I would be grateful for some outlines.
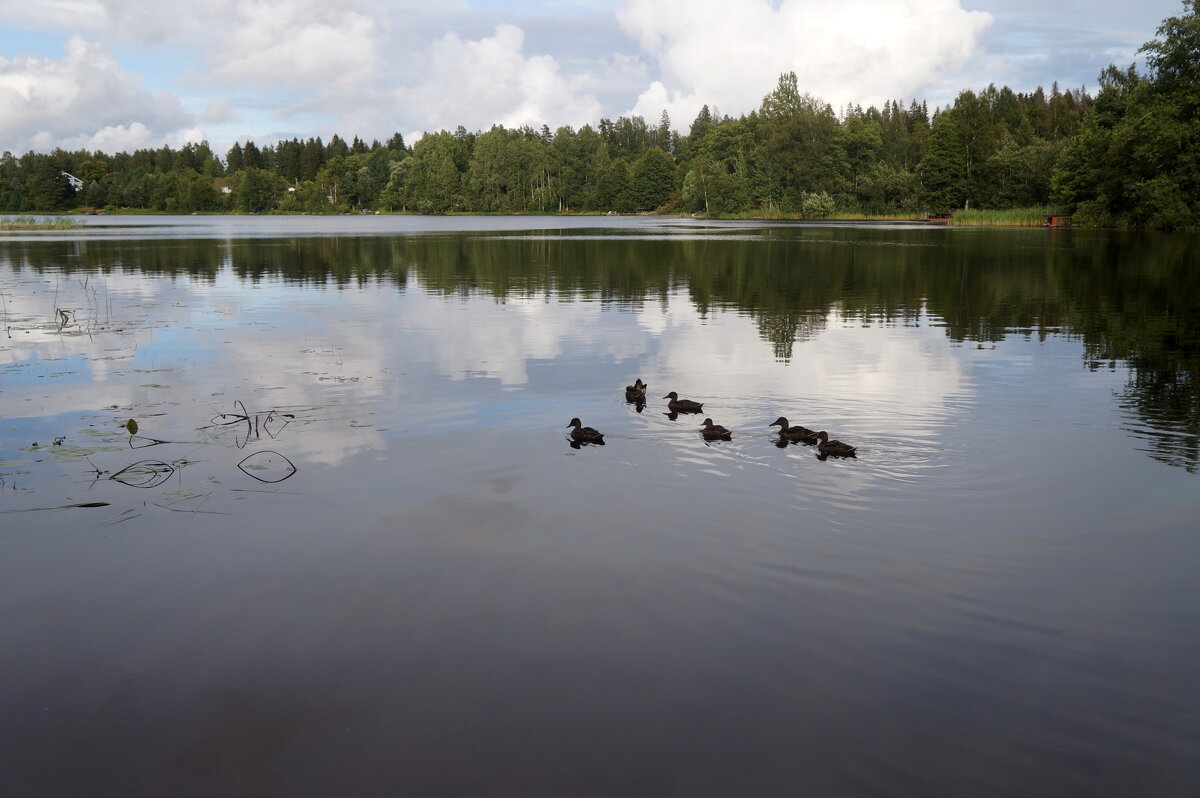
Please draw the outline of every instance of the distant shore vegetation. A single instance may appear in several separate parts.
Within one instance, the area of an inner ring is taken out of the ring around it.
[[[0,213],[138,209],[157,212],[324,213],[364,212],[453,213],[674,213],[736,218],[950,218],[954,223],[1032,224],[1044,213],[1073,214],[1075,224],[1167,229],[1200,228],[1200,0],[1185,0],[1182,15],[1164,20],[1155,39],[1142,48],[1146,69],[1105,67],[1095,97],[1080,89],[1017,93],[1007,87],[961,92],[950,107],[932,110],[915,100],[839,110],[801,90],[794,73],[785,73],[755,111],[733,118],[705,105],[684,134],[674,129],[666,113],[654,124],[636,115],[573,127],[441,131],[425,135],[411,147],[398,132],[385,142],[340,138],[235,143],[221,158],[205,143],[123,153],[53,151],[0,156]]]

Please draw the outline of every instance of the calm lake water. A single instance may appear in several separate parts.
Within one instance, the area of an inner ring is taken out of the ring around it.
[[[95,218],[81,231],[0,235],[0,796],[553,796],[1198,795],[1200,771],[1200,238],[1073,231],[728,223],[648,218]],[[859,447],[856,459],[818,458],[814,446],[780,444],[769,424],[780,416]],[[573,416],[605,433],[606,446],[572,447],[565,426]],[[705,402],[703,415],[666,416],[664,393]],[[706,443],[698,429],[705,415],[733,431],[732,441]],[[624,387],[640,376],[650,387],[644,408],[625,403]]]

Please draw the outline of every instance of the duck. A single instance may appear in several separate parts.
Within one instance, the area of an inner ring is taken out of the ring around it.
[[[706,440],[731,440],[731,431],[724,427],[719,425],[715,425],[710,418],[706,418],[703,423],[701,433]]]
[[[648,386],[638,378],[633,385],[626,386],[625,391],[625,398],[627,402],[644,402],[646,397],[646,393]]]
[[[855,456],[856,448],[837,440],[829,440],[827,432],[822,431],[817,434],[818,442],[817,447],[819,452],[824,455],[847,456]]]
[[[800,441],[807,443],[816,443],[818,438],[817,432],[801,426],[789,426],[786,418],[781,416],[774,422],[767,426],[781,426],[779,433],[782,438]]]
[[[683,399],[679,399],[677,392],[673,391],[661,398],[669,399],[668,407],[672,412],[695,413],[701,412],[703,404],[691,400]]]
[[[567,426],[573,428],[570,434],[575,441],[603,443],[603,434],[594,428],[581,426],[581,422],[579,418],[573,418]]]

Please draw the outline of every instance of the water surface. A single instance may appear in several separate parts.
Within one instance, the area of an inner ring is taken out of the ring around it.
[[[568,795],[1193,794],[1200,781],[1200,627],[1199,462],[1200,244],[1195,236],[710,222],[645,218],[90,217],[84,230],[0,237],[4,337],[0,344],[0,795]],[[813,446],[780,444],[769,425],[779,415],[860,447],[856,459],[819,459]],[[573,416],[606,433],[606,445],[572,448],[564,427]],[[664,415],[669,390],[706,403],[704,416]],[[732,442],[705,443],[698,430],[705,415],[733,430]],[[625,403],[622,388],[639,376],[651,386],[645,408]]]

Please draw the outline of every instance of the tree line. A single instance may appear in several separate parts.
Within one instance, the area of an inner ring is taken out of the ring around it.
[[[808,217],[943,213],[960,208],[1004,209],[1054,204],[1088,224],[1176,228],[1196,227],[1200,220],[1200,0],[1184,0],[1184,14],[1164,20],[1155,39],[1143,47],[1146,69],[1106,67],[1094,98],[1082,89],[1016,92],[1007,87],[962,91],[950,106],[930,112],[926,103],[893,101],[865,109],[855,104],[840,110],[800,89],[795,73],[785,73],[755,111],[733,118],[705,105],[684,134],[674,130],[665,111],[657,125],[635,115],[579,127],[439,131],[424,136],[410,148],[398,133],[386,141],[293,139],[259,147],[252,141],[234,144],[221,159],[206,143],[122,153],[52,151],[0,156],[0,210],[11,212],[128,208],[180,213],[225,211],[337,213],[354,211],[540,213],[655,211],[723,215],[792,215]]]

